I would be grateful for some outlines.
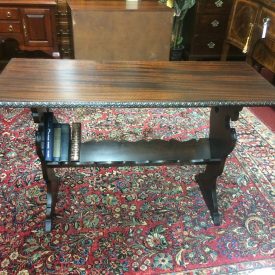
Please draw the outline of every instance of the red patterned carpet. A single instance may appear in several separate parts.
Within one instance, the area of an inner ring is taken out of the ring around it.
[[[275,182],[274,134],[248,111],[244,109],[238,122],[234,122],[239,139],[235,150],[227,161],[224,173],[218,180],[218,195],[220,211],[224,217],[221,227],[214,227],[197,185],[194,180],[194,175],[203,170],[204,166],[178,166],[70,169],[59,169],[58,173],[62,178],[54,230],[48,234],[44,232],[45,204],[45,186],[40,168],[40,164],[35,152],[33,136],[35,130],[29,110],[19,109],[2,109],[0,115],[0,158],[0,274],[178,274],[255,274],[255,270],[265,274],[262,268],[270,270],[274,263],[274,205],[274,191],[271,184]],[[57,117],[64,122],[73,121],[83,121],[83,140],[98,139],[137,140],[143,138],[150,139],[154,138],[187,140],[196,137],[206,136],[208,131],[208,109],[179,109],[159,110],[116,109],[110,110],[76,109],[78,110],[56,110]]]
[[[275,132],[275,107],[251,107],[250,110],[255,115],[269,128],[274,132]]]

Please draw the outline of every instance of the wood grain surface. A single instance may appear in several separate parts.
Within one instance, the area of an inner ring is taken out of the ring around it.
[[[56,5],[56,1],[54,0],[0,0],[0,4],[4,4],[11,5],[15,4],[18,5]]]
[[[79,106],[102,107],[106,106],[123,107],[127,106],[134,107],[177,107],[238,105],[249,106],[275,105],[275,88],[245,62],[214,62],[198,61],[176,62],[125,62],[97,63],[92,61],[74,60],[27,59],[12,59],[0,76],[0,98],[1,106],[31,106],[68,107],[72,105]]]
[[[73,0],[67,0],[68,5],[70,6],[71,10],[76,11],[80,10],[81,11],[114,11],[129,11],[133,10],[144,11],[164,11],[171,10],[171,9],[167,7],[167,6],[156,1],[138,1],[137,3],[138,7],[136,9],[132,9],[134,5],[128,5],[126,1],[99,1]]]
[[[165,5],[154,1],[93,1],[71,0],[68,3],[71,13],[74,50],[74,59],[91,60],[100,62],[107,61],[129,61],[144,60],[168,61],[170,52],[171,36],[173,21],[173,9],[169,8]]]

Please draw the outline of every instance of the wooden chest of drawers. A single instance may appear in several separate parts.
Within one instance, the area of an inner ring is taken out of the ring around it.
[[[20,50],[33,51],[39,50],[56,57],[59,56],[57,47],[55,18],[56,6],[56,2],[53,0],[46,0],[48,1],[40,0],[0,0],[0,41],[3,42],[8,39],[13,39],[17,41]]]
[[[222,51],[223,42],[225,38],[228,21],[229,16],[232,4],[232,0],[198,0],[197,3],[187,14],[183,24],[183,35],[186,59],[191,60],[216,59],[219,59]]]
[[[169,60],[170,45],[173,16],[173,10],[155,1],[142,1],[135,3],[129,3],[125,1],[94,1],[68,0],[72,21],[74,56],[75,59],[85,59],[97,61],[116,61],[157,60],[162,61]]]
[[[251,58],[274,73],[275,73],[275,0],[235,0],[233,6],[228,27],[228,32],[225,43],[223,54],[223,60],[227,59],[229,46],[230,44],[246,52],[248,57]],[[264,26],[266,19],[268,22],[265,35],[262,37]]]
[[[63,59],[72,58],[73,56],[72,35],[71,24],[70,26],[71,18],[68,9],[67,1],[65,0],[57,0],[57,33],[58,43],[60,51],[61,56]]]

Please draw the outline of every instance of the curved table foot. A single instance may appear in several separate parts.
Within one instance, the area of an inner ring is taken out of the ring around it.
[[[53,226],[52,221],[53,218],[55,213],[55,208],[57,200],[59,185],[59,180],[55,175],[53,169],[51,168],[46,167],[47,179],[46,178],[47,186],[47,198],[46,215],[45,228],[46,232],[50,232],[51,231]]]
[[[51,232],[52,228],[52,219],[46,219],[45,222],[45,232]]]
[[[217,212],[216,212],[211,215],[213,222],[215,226],[220,226],[221,224],[221,217],[219,213]]]
[[[197,174],[195,178],[199,186],[205,202],[210,212],[214,225],[219,226],[221,223],[221,217],[218,211],[218,206],[216,188],[216,181],[218,176],[222,173],[225,161],[221,161],[223,162],[219,162],[216,164],[208,164],[204,173]]]

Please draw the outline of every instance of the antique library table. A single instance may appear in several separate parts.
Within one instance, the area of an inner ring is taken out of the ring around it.
[[[181,62],[126,62],[98,63],[91,61],[69,60],[12,59],[0,76],[0,107],[31,108],[34,122],[38,124],[38,132],[43,131],[45,113],[49,112],[49,108],[77,107],[104,108],[132,108],[154,108],[211,107],[209,137],[196,140],[181,142],[175,140],[165,141],[161,140],[130,142],[104,141],[99,142],[91,141],[81,144],[79,161],[57,162],[46,162],[43,155],[39,138],[36,142],[38,155],[41,161],[43,176],[47,185],[46,232],[51,230],[59,183],[59,179],[55,176],[53,168],[87,166],[108,166],[186,164],[206,164],[205,172],[195,176],[215,225],[219,225],[221,220],[218,210],[216,191],[216,184],[217,178],[223,171],[226,159],[235,146],[237,138],[235,130],[230,127],[230,120],[237,120],[239,113],[244,106],[258,106],[275,105],[275,88],[244,62],[201,62],[197,61]]]

